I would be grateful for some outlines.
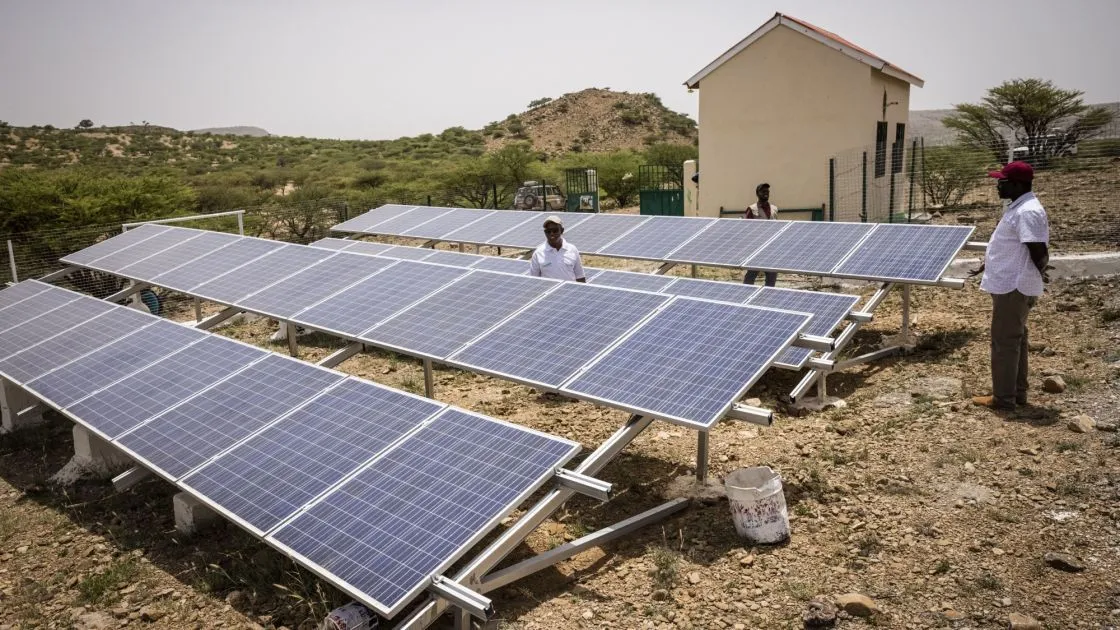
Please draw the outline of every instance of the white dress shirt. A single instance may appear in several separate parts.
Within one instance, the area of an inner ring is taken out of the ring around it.
[[[585,277],[579,250],[565,239],[559,249],[551,247],[547,242],[541,244],[534,251],[530,261],[530,275],[534,276],[573,281]]]
[[[1004,213],[990,239],[985,256],[985,269],[980,286],[982,290],[992,294],[1005,294],[1017,290],[1026,296],[1038,296],[1042,294],[1044,285],[1041,274],[1031,259],[1029,251],[1025,244],[1030,242],[1049,243],[1049,230],[1046,212],[1034,193],[1028,192],[1014,201]]]

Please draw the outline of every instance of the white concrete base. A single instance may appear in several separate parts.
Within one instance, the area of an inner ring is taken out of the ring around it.
[[[842,409],[847,407],[846,401],[840,398],[831,396],[827,396],[822,399],[818,397],[805,397],[797,401],[793,406],[794,409],[814,411],[820,411],[829,408]]]
[[[173,495],[173,500],[176,530],[187,536],[195,534],[214,527],[222,522],[218,513],[188,494],[181,492]]]
[[[39,401],[24,390],[7,379],[0,379],[0,433],[6,433],[43,422],[42,409],[37,407]]]
[[[287,332],[288,326],[282,323],[281,324],[277,331],[273,333],[268,339],[272,342],[278,342],[286,340],[288,337]],[[297,337],[301,337],[311,333],[309,331],[301,327],[297,327]]]
[[[703,482],[698,482],[694,475],[679,476],[671,482],[662,493],[663,498],[667,500],[679,498],[687,498],[706,503],[717,501],[726,497],[724,486],[720,480],[710,477]]]
[[[913,334],[904,334],[901,333],[883,338],[880,348],[884,348],[899,347],[903,353],[907,353],[913,351],[917,343],[917,336]]]
[[[1049,263],[1055,268],[1049,271],[1049,277],[1053,279],[1066,278],[1079,278],[1116,275],[1120,274],[1120,253],[1110,252],[1109,253],[1079,254],[1052,256]],[[979,267],[983,258],[956,259],[950,266],[945,275],[951,277],[965,277],[968,272]],[[979,277],[974,281],[979,284]]]
[[[60,485],[70,485],[80,479],[89,477],[108,478],[132,465],[132,460],[126,455],[108,442],[76,424],[73,428],[74,449],[75,454],[67,464],[50,478],[51,482]]]

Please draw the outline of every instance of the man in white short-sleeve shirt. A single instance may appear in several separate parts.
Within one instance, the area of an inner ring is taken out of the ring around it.
[[[534,276],[581,282],[586,282],[580,254],[577,248],[562,237],[564,229],[561,218],[556,215],[550,215],[544,222],[543,227],[547,240],[535,249],[530,260],[530,275]]]
[[[1043,291],[1047,269],[1049,232],[1046,211],[1032,191],[1033,169],[1027,162],[1016,161],[989,175],[996,178],[999,198],[1011,200],[989,241],[983,266],[976,273],[983,272],[980,288],[992,295],[991,351],[992,395],[973,397],[974,403],[997,410],[1014,410],[1015,406],[1027,404],[1028,378],[1028,341],[1027,316]]]

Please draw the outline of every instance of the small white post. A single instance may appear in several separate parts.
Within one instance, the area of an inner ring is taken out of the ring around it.
[[[237,215],[238,228],[240,236],[244,236],[244,225],[243,221],[244,211],[239,211]]]
[[[13,283],[19,283],[17,268],[12,240],[8,239],[7,241],[7,245],[12,278]]]

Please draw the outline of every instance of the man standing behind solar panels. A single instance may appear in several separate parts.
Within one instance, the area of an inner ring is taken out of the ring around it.
[[[745,219],[753,219],[776,220],[778,213],[778,207],[769,203],[770,187],[769,183],[761,183],[756,188],[757,202],[748,206],[745,215]],[[774,287],[776,283],[777,272],[765,272],[765,286]],[[754,270],[748,270],[744,277],[744,283],[753,285],[756,281],[758,272]]]
[[[565,240],[562,235],[564,230],[561,218],[556,215],[549,215],[543,223],[546,240],[534,250],[530,262],[530,275],[534,276],[581,282],[586,281],[579,251],[575,246]]]
[[[1028,378],[1028,341],[1027,320],[1029,312],[1043,291],[1048,260],[1048,219],[1044,208],[1032,191],[1033,168],[1025,162],[1016,161],[989,175],[997,180],[998,198],[1011,200],[989,241],[983,265],[971,275],[983,272],[980,288],[992,295],[991,348],[992,395],[973,397],[975,404],[998,410],[1014,410],[1015,406],[1027,404]]]

